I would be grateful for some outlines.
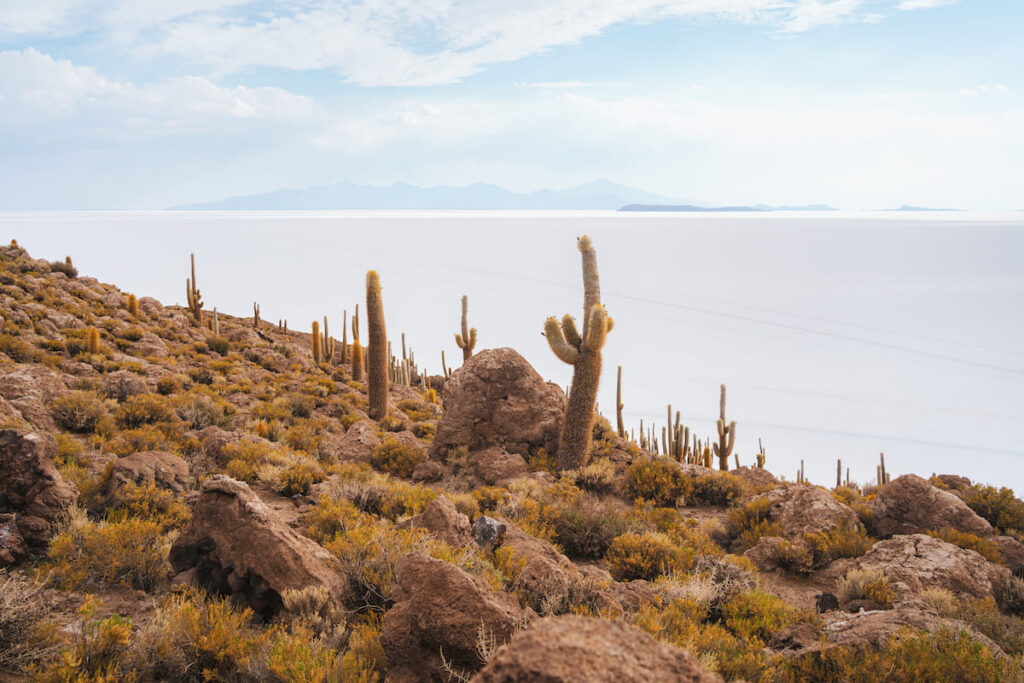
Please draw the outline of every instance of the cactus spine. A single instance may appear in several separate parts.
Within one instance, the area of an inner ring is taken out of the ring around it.
[[[326,363],[331,363],[335,353],[335,340],[329,337],[328,319],[324,315],[323,324],[323,330],[321,355]]]
[[[202,321],[201,311],[203,304],[201,297],[200,291],[197,286],[195,271],[195,263],[194,254],[190,254],[191,264],[191,279],[187,278],[186,282],[187,298],[188,306],[197,325],[201,325]]]
[[[357,303],[352,320],[352,325],[353,341],[351,351],[351,371],[352,379],[358,381],[362,379],[363,375],[363,350],[360,344],[359,337],[359,308]]]
[[[583,336],[578,331],[573,318],[567,314],[560,323],[554,316],[545,321],[545,335],[552,350],[558,358],[574,367],[573,376],[564,423],[559,442],[558,465],[561,470],[586,466],[590,454],[594,417],[594,410],[602,363],[601,351],[613,324],[600,301],[600,290],[596,254],[589,237],[584,236],[578,239],[578,248],[581,253],[584,288],[584,305]]]
[[[319,322],[313,320],[312,325],[311,342],[313,362],[319,366],[321,359],[321,340]]]
[[[369,337],[367,351],[368,416],[372,419],[379,420],[387,416],[388,368],[387,341],[382,301],[380,280],[377,272],[370,270],[366,277],[366,302]]]
[[[461,300],[462,311],[461,322],[461,334],[455,334],[456,345],[463,351],[463,358],[464,362],[471,357],[476,344],[477,334],[476,328],[468,328],[468,296],[464,295]]]
[[[616,403],[616,409],[617,431],[620,439],[625,439],[625,434],[623,416],[622,412],[624,407],[622,400],[622,367],[618,365],[617,372]]]
[[[139,307],[138,298],[133,294],[129,294],[127,301],[127,310],[132,317],[138,318],[140,314]]]
[[[728,471],[729,467],[729,457],[732,453],[734,447],[736,423],[733,421],[726,424],[726,386],[722,383],[720,398],[720,417],[716,423],[719,440],[719,444],[713,444],[714,450],[719,459],[719,469],[722,471]]]

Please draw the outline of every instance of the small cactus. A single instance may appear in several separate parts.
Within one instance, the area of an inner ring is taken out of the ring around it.
[[[382,420],[387,414],[388,374],[388,363],[387,342],[380,281],[378,272],[370,270],[366,277],[367,318],[369,337],[367,351],[367,368],[368,409],[367,413],[371,419]]]
[[[201,310],[203,306],[200,291],[197,286],[195,271],[195,263],[194,254],[190,254],[191,264],[191,279],[186,279],[186,289],[188,306],[197,325],[202,325],[202,320]]]
[[[259,330],[261,320],[260,317],[260,307],[255,301],[253,304],[254,313],[253,324],[254,329]]]
[[[323,317],[323,332],[321,346],[322,346],[321,355],[324,361],[328,364],[332,362],[335,352],[335,340],[329,336],[328,320],[326,316]]]
[[[554,317],[547,318],[544,329],[549,345],[557,357],[574,368],[565,419],[559,442],[558,461],[559,470],[573,469],[585,466],[589,458],[593,435],[594,411],[602,361],[601,353],[607,334],[614,326],[600,301],[600,290],[596,254],[589,237],[584,236],[578,239],[578,248],[581,253],[584,285],[584,305],[583,336],[578,331],[573,318],[567,314],[560,322]]]
[[[319,365],[321,360],[321,346],[320,327],[318,321],[312,321],[312,327],[311,338],[312,354],[313,360],[315,364]]]
[[[618,365],[617,372],[616,401],[616,410],[617,432],[620,439],[625,439],[625,433],[623,417],[623,412],[624,405],[622,402],[622,367]]]
[[[352,320],[352,325],[353,341],[351,349],[351,375],[353,380],[358,381],[362,379],[363,375],[363,350],[360,344],[359,337],[359,308],[357,303]]]
[[[99,353],[99,333],[95,327],[89,327],[87,334],[87,348],[89,354],[95,354]]]
[[[720,417],[716,423],[719,440],[719,444],[713,444],[714,450],[719,459],[719,469],[722,471],[728,471],[729,467],[729,457],[732,453],[734,446],[736,425],[735,420],[726,424],[726,386],[722,383],[720,397]]]
[[[347,308],[343,313],[343,336],[341,350],[340,363],[345,364],[348,360],[348,342],[347,338],[348,324]]]
[[[138,298],[133,294],[129,294],[126,307],[129,314],[134,318],[138,318],[140,314]]]
[[[476,328],[468,328],[468,296],[464,295],[461,300],[462,307],[461,328],[461,334],[455,334],[455,340],[457,345],[463,352],[463,358],[464,362],[471,357],[476,344],[477,334]]]

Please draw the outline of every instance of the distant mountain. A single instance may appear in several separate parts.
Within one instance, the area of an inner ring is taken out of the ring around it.
[[[643,204],[630,204],[620,207],[618,211],[627,212],[758,212],[769,211],[772,209],[764,209],[747,206],[705,207],[690,205],[671,205],[659,204],[655,205]]]
[[[234,197],[208,203],[187,204],[171,207],[172,210],[470,210],[560,210],[565,209],[614,210],[625,205],[638,203],[669,204],[680,200],[604,180],[598,180],[563,190],[543,189],[528,193],[514,193],[494,185],[479,183],[463,187],[439,186],[425,188],[399,183],[387,187],[356,184],[348,181],[302,189],[281,189],[262,194]]]
[[[905,205],[894,209],[882,209],[879,211],[900,212],[956,212],[963,211],[962,209],[950,208],[935,208],[921,207],[909,205]]]
[[[761,204],[756,204],[753,208],[770,211],[840,211],[837,208],[822,204],[817,204],[794,206],[772,206]]]

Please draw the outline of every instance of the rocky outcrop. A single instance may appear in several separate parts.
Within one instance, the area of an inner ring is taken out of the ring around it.
[[[465,362],[445,384],[443,399],[445,414],[439,421],[431,450],[431,457],[443,457],[449,449],[465,445],[471,452],[494,446],[527,457],[541,447],[553,454],[557,451],[558,440],[565,409],[565,397],[561,389],[552,383],[546,383],[525,359],[511,348],[483,350]]]
[[[1013,574],[1019,577],[1024,577],[1024,544],[1019,543],[1015,538],[1008,536],[997,536],[992,539],[999,548],[1003,561]]]
[[[120,401],[147,392],[148,388],[146,381],[135,373],[127,371],[118,371],[106,375],[101,382],[101,390],[104,396]]]
[[[487,666],[472,679],[472,683],[517,683],[525,680],[534,683],[621,683],[625,681],[671,681],[679,683],[719,683],[724,679],[709,671],[687,651],[659,642],[637,627],[617,621],[568,615],[543,619],[514,637],[493,656]]]
[[[147,451],[129,455],[114,461],[107,489],[108,498],[115,498],[123,486],[129,483],[142,484],[154,482],[157,487],[176,492],[184,492],[190,481],[188,464],[180,457],[171,453],[159,451]]]
[[[947,589],[955,594],[977,598],[994,597],[994,588],[1011,575],[1006,567],[991,563],[975,551],[966,550],[931,536],[917,534],[898,536],[878,543],[866,554],[860,558],[836,560],[822,573],[822,577],[837,580],[853,567],[878,569],[887,578],[896,596],[897,601],[916,595],[929,588]]]
[[[529,474],[530,470],[528,465],[524,458],[517,453],[509,453],[499,447],[490,447],[471,455],[470,463],[476,475],[485,483],[489,485],[494,485]]]
[[[18,410],[22,417],[35,428],[47,431],[55,431],[55,425],[49,410],[46,405],[66,392],[67,387],[60,375],[44,367],[35,365],[22,365],[12,372],[0,376],[0,395],[13,407]]]
[[[171,567],[179,574],[174,583],[195,583],[216,594],[231,595],[238,603],[249,606],[260,616],[269,620],[281,607],[281,595],[285,590],[325,585],[333,603],[340,609],[348,596],[348,583],[335,558],[317,543],[299,534],[278,519],[246,484],[222,475],[214,475],[204,482],[189,525],[174,542],[170,554]]]
[[[521,572],[516,584],[526,595],[535,608],[539,608],[544,596],[563,592],[571,585],[580,581],[582,576],[574,563],[547,542],[525,533],[507,520],[501,520],[507,528],[500,546],[511,552],[512,562],[521,565]]]
[[[873,529],[880,537],[888,537],[898,534],[914,534],[934,530],[952,529],[984,536],[992,535],[991,525],[972,510],[956,495],[933,486],[925,480],[913,474],[901,476],[877,490],[873,506]]]
[[[448,679],[442,672],[442,655],[456,670],[473,672],[484,663],[477,650],[481,634],[487,639],[493,638],[499,643],[506,641],[518,626],[532,615],[522,609],[515,597],[492,588],[482,579],[468,574],[452,564],[420,555],[406,555],[399,560],[395,569],[395,583],[391,593],[395,604],[385,615],[382,626],[381,641],[388,658],[387,680],[397,683],[405,681],[442,681]]]
[[[44,547],[54,531],[55,525],[66,508],[77,501],[78,493],[73,485],[63,479],[52,462],[57,452],[56,442],[49,434],[7,429],[0,431],[0,514],[12,515],[2,524],[7,531],[1,544],[11,556],[23,554],[23,549]]]
[[[432,535],[454,547],[461,547],[473,545],[473,533],[468,517],[457,510],[454,504],[447,497],[440,496],[431,502],[423,512],[399,523],[398,528],[422,528],[428,530]]]
[[[803,485],[789,485],[757,496],[752,501],[767,500],[771,502],[769,518],[780,525],[784,538],[793,541],[802,541],[805,534],[823,532],[842,526],[861,527],[857,515],[847,506],[841,503],[828,491],[817,486]]]
[[[745,466],[729,470],[729,473],[739,477],[755,489],[769,489],[779,484],[778,479],[767,470],[762,468],[750,467]]]
[[[355,462],[370,462],[374,450],[380,446],[381,442],[377,435],[377,427],[371,420],[361,420],[352,424],[338,441],[336,448],[336,457],[342,461]]]

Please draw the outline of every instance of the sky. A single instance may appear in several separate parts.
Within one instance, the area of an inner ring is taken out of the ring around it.
[[[826,204],[851,209],[887,208],[904,204],[984,210],[1024,210],[1024,2],[1009,0],[392,0],[249,2],[242,0],[0,0],[0,209],[151,209],[272,190],[349,181],[371,184],[462,185],[487,181],[515,191],[567,187],[602,178],[705,204]]]

